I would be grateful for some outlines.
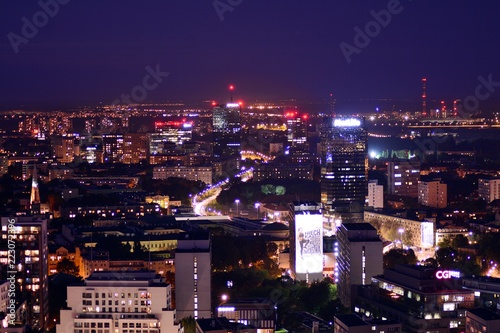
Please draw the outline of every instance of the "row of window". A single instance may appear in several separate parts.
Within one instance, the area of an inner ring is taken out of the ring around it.
[[[114,293],[108,292],[107,294],[107,298],[113,298],[111,297],[118,298],[125,298],[127,294],[127,298],[132,298],[132,293]],[[140,292],[140,298],[150,298],[152,294],[144,292]],[[92,293],[88,292],[83,292],[82,294],[82,298],[92,298]],[[94,293],[95,298],[99,298],[99,295],[101,295],[101,298],[106,298],[106,293],[102,293],[100,294],[96,292],[95,295]],[[133,293],[133,298],[139,298],[139,293]]]

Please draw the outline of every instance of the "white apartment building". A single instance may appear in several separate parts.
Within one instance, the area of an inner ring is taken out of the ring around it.
[[[56,325],[56,333],[177,333],[178,327],[175,323],[175,312],[172,308],[172,297],[171,286],[165,282],[161,276],[151,271],[145,271],[135,272],[127,271],[117,272],[103,271],[94,273],[86,279],[84,285],[72,286],[67,287],[67,308],[60,310],[60,323]]]
[[[370,180],[368,184],[368,195],[366,199],[367,206],[372,207],[376,209],[380,209],[383,208],[384,204],[383,199],[384,201],[383,192],[383,185],[378,185],[378,181],[376,180]]]

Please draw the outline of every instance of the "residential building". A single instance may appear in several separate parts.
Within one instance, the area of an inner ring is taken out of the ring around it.
[[[500,199],[500,178],[480,178],[478,181],[478,196],[485,200],[489,203],[497,199]]]
[[[48,263],[47,230],[48,220],[41,217],[36,217],[25,216],[21,217],[1,217],[1,224],[2,233],[1,238],[0,262],[4,271],[2,276],[6,276],[7,267],[12,272],[12,257],[7,250],[12,248],[7,246],[13,241],[15,242],[15,274],[18,285],[16,291],[21,298],[26,300],[27,320],[26,324],[37,329],[46,329],[48,326],[48,318],[49,314],[48,303]]]
[[[175,271],[175,301],[177,313],[177,321],[190,316],[196,319],[201,318],[212,318],[211,307],[211,242],[209,233],[180,233],[178,239],[178,244],[175,253],[175,260],[176,264]]]
[[[128,164],[136,164],[144,160],[148,161],[149,153],[149,136],[145,133],[128,133],[123,136],[123,163]]]
[[[420,179],[420,161],[414,160],[392,160],[387,163],[388,194],[417,198],[418,194],[418,182]]]
[[[375,228],[370,223],[344,223],[337,229],[338,249],[337,263],[338,279],[338,291],[339,297],[343,305],[349,308],[351,307],[351,288],[355,285],[369,285],[373,276],[383,273],[383,254],[382,250],[383,246],[382,241],[379,237]]]
[[[153,168],[153,179],[167,179],[171,177],[188,179],[194,181],[200,181],[208,185],[212,184],[213,174],[212,167],[208,166],[161,166]]]
[[[433,181],[418,181],[418,202],[423,205],[434,208],[447,208],[447,184],[442,183],[440,180],[435,180]]]
[[[60,323],[56,325],[56,333],[63,333],[71,332],[78,333],[91,333],[95,332],[110,333],[127,333],[131,330],[136,333],[178,333],[176,322],[175,312],[172,308],[172,295],[171,286],[156,273],[149,271],[131,272],[127,271],[115,272],[104,271],[94,273],[86,279],[83,285],[67,286],[67,307],[60,311]]]
[[[267,299],[241,299],[243,300],[231,301],[222,304],[217,307],[217,317],[226,317],[229,321],[250,326],[257,329],[259,333],[273,333],[275,330],[277,311],[275,303]]]
[[[384,206],[384,204],[383,185],[378,185],[378,181],[376,180],[370,180],[368,183],[368,195],[366,199],[366,205],[370,207],[372,207],[376,209],[382,209]]]

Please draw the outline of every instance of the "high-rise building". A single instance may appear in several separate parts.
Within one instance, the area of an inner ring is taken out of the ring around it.
[[[378,181],[376,180],[370,180],[368,184],[367,206],[372,207],[376,209],[380,209],[384,207],[383,186],[384,185],[378,185]]]
[[[132,331],[136,333],[178,333],[178,327],[175,323],[175,312],[172,308],[172,296],[171,287],[160,275],[150,271],[97,271],[87,278],[83,285],[67,286],[67,307],[60,311],[60,324],[56,324],[56,333],[63,333],[71,332],[76,333],[126,333]]]
[[[38,178],[36,165],[33,166],[32,182],[30,198],[30,205],[33,205],[40,204],[40,196],[38,184]]]
[[[367,147],[367,133],[362,120],[353,118],[337,118],[330,119],[328,125],[324,129],[321,140],[321,201],[327,211],[340,213],[343,220],[357,220],[362,219],[362,211],[367,194],[367,174],[368,170]]]
[[[323,229],[321,205],[315,202],[293,202],[293,209],[294,215],[290,224],[290,264],[292,277],[298,280],[302,280],[307,282],[320,281],[323,277]]]
[[[295,147],[303,145],[307,142],[307,121],[308,115],[302,115],[297,112],[293,111],[289,111],[285,112],[285,116],[287,127],[287,140],[289,145]]]
[[[433,181],[418,181],[418,202],[425,206],[436,208],[447,208],[447,184],[443,183],[439,180],[435,180]]]
[[[213,121],[212,125],[213,139],[213,156],[217,158],[234,156],[240,154],[241,142],[241,106],[237,103],[230,102],[224,105],[216,106],[213,110]]]
[[[1,228],[2,232],[1,239],[0,262],[2,265],[2,276],[15,274],[16,280],[16,298],[18,294],[20,299],[25,300],[27,304],[26,311],[27,324],[33,328],[43,330],[47,328],[49,311],[48,300],[48,263],[47,218],[26,217],[1,217]],[[8,250],[13,249],[15,253],[14,258]],[[14,243],[16,247],[7,246]],[[14,265],[11,260],[15,261]]]
[[[75,156],[78,156],[80,153],[80,147],[78,143],[76,138],[71,136],[61,136],[53,139],[52,149],[56,158],[58,162],[65,163],[69,163],[73,162]]]
[[[500,199],[500,178],[482,178],[478,180],[478,196],[483,199],[488,203],[489,203],[495,200]]]
[[[103,134],[102,138],[103,140],[103,157],[104,163],[121,163],[123,158],[123,134]]]
[[[0,176],[2,176],[4,174],[8,173],[8,168],[9,164],[8,155],[6,154],[0,154]]]
[[[394,161],[389,161],[387,165],[388,194],[398,195],[400,196],[418,198],[418,182],[420,179],[420,162],[415,160],[396,160]]]
[[[208,233],[180,233],[178,239],[177,248],[175,252],[175,293],[176,315],[177,321],[190,316],[196,319],[201,318],[211,318],[211,241]]]
[[[149,141],[147,133],[129,133],[124,135],[123,144],[123,163],[128,164],[135,164],[148,159],[149,153]]]
[[[339,247],[339,252],[337,258],[338,284],[338,291],[339,297],[343,305],[349,308],[351,305],[351,288],[355,285],[370,285],[372,276],[383,273],[383,246],[375,228],[370,223],[344,223],[337,229],[337,236]]]

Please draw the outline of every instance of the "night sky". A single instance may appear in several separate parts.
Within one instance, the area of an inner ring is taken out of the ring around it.
[[[365,31],[365,25],[374,19],[370,12],[385,9],[394,1],[299,0],[186,0],[100,1],[62,0],[57,13],[44,22],[41,5],[35,1],[1,0],[0,8],[0,107],[92,105],[101,102],[109,105],[123,93],[128,94],[137,86],[143,86],[143,79],[148,73],[147,66],[171,73],[154,88],[147,91],[146,102],[221,100],[227,97],[227,86],[231,83],[236,86],[235,96],[247,101],[296,98],[300,100],[323,100],[333,91],[338,100],[392,98],[418,101],[421,93],[421,77],[428,77],[428,98],[450,100],[474,94],[479,75],[492,75],[493,81],[500,82],[500,2],[493,0],[401,0],[397,13],[391,14],[391,22],[374,34],[369,43],[352,56],[349,64],[339,46],[343,42],[354,46],[355,26]],[[17,43],[17,54],[8,38],[10,32],[23,39],[23,16],[32,24],[34,14],[39,21],[38,33]],[[500,100],[500,86],[492,95],[483,105],[493,105]],[[219,14],[213,4],[229,9]]]

